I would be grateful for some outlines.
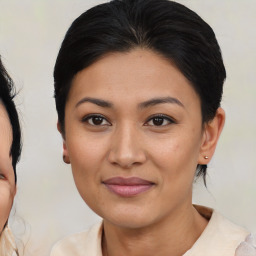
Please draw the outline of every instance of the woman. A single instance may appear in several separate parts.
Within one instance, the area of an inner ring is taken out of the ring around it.
[[[65,37],[58,55],[54,71],[56,107],[58,114],[58,128],[63,138],[63,160],[71,165],[75,182],[81,196],[91,209],[103,218],[103,222],[89,230],[64,239],[55,246],[51,256],[78,255],[104,256],[127,255],[174,255],[214,255],[233,256],[237,247],[249,233],[245,230],[231,223],[214,210],[201,206],[192,206],[192,189],[195,176],[202,176],[205,181],[207,165],[213,156],[225,119],[224,111],[220,107],[223,85],[226,75],[219,46],[212,30],[197,14],[177,3],[165,0],[116,0],[97,6],[84,13],[73,22]]]
[[[18,253],[13,236],[8,226],[8,217],[10,213],[16,191],[16,183],[17,179],[16,172],[16,165],[19,159],[21,151],[21,134],[18,116],[13,99],[14,95],[14,89],[12,80],[8,75],[0,59],[0,256],[9,256],[18,255]]]

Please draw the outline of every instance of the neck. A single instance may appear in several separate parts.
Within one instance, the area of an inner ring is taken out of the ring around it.
[[[151,256],[155,255],[162,256],[180,256],[190,249],[201,234],[207,225],[207,220],[201,216],[191,204],[189,206],[183,207],[163,220],[148,226],[137,229],[129,229],[114,225],[104,220],[103,224],[104,230],[102,245],[103,256],[119,256],[121,251],[121,256],[139,256],[144,255]]]

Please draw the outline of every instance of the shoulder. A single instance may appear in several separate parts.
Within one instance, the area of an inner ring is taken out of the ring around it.
[[[17,248],[16,246],[14,237],[11,231],[8,226],[4,228],[4,229],[0,235],[0,255],[15,256],[16,256]]]
[[[74,234],[67,237],[61,240],[55,244],[52,250],[50,255],[53,256],[80,256],[85,255],[84,252],[88,253],[88,255],[93,256],[100,256],[101,254],[101,244],[102,226],[102,222],[99,223],[91,227],[89,230]]]
[[[204,208],[204,210],[213,212],[212,213],[207,226],[199,238],[186,256],[202,255],[213,256],[217,255],[230,256],[235,256],[235,251],[239,244],[245,240],[249,233],[247,230],[233,223],[216,211],[208,208]]]
[[[213,224],[216,225],[218,232],[222,234],[222,236],[230,240],[238,241],[239,240],[240,242],[244,240],[245,238],[249,233],[246,229],[232,222],[223,216],[219,213],[218,212],[214,212],[213,217]]]
[[[256,234],[251,234],[246,237],[245,241],[244,241],[241,243],[240,244],[236,250],[236,252],[235,256],[256,256]]]

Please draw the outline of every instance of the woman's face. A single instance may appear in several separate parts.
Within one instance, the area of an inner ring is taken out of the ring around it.
[[[0,232],[2,231],[5,224],[9,216],[13,201],[16,190],[14,172],[12,164],[12,160],[10,156],[10,151],[12,143],[12,129],[7,112],[3,104],[0,101]]]
[[[136,49],[126,53],[111,53],[77,74],[73,80],[65,110],[65,127],[64,152],[67,161],[71,162],[74,179],[79,192],[91,209],[108,221],[118,226],[135,228],[145,227],[170,216],[180,209],[191,206],[192,186],[197,165],[202,157],[201,147],[205,136],[202,125],[200,101],[198,96],[187,80],[177,68],[162,57],[149,50]]]

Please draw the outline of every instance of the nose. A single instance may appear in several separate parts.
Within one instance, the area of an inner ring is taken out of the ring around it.
[[[140,133],[137,128],[132,125],[125,125],[121,127],[114,132],[112,137],[110,151],[108,155],[108,161],[112,164],[120,166],[122,168],[127,169],[131,168],[135,165],[139,165],[143,164],[146,160],[146,156],[145,151],[143,148],[143,143],[140,136]]]

